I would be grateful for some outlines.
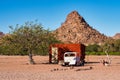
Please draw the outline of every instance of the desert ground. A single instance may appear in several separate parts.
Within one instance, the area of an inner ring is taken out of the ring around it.
[[[111,62],[112,63],[108,66],[103,66],[103,65],[100,61],[108,58],[105,56],[86,56],[86,59],[85,59],[87,63],[83,66],[74,66],[73,68],[69,67],[64,67],[58,64],[48,64],[48,60],[49,60],[48,56],[35,56],[33,57],[36,63],[37,64],[33,65],[29,64],[29,61],[28,56],[0,56],[0,80],[120,80],[120,56],[110,56]]]

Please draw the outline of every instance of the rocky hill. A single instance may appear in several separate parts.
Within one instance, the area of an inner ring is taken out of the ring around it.
[[[108,37],[103,34],[102,34],[96,30],[94,29],[88,24],[87,23],[83,17],[79,15],[80,14],[76,11],[75,11],[71,12],[71,13],[67,15],[66,21],[62,24],[61,25],[58,29],[57,29],[52,33],[56,34],[56,37],[60,40],[65,43],[82,43],[86,45],[91,44],[96,44],[94,43],[101,44],[105,42],[105,41],[109,39]]]
[[[116,33],[118,34],[115,34],[115,36],[113,36],[113,39],[120,39],[120,33]]]

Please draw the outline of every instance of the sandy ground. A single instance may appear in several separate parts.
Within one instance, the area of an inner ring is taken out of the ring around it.
[[[112,61],[110,65],[111,66],[103,66],[102,63],[99,63],[101,59],[107,59],[106,56],[88,56],[87,55],[86,60],[88,63],[84,64],[86,65],[82,67],[81,66],[77,67],[73,67],[73,69],[72,69],[69,67],[63,67],[57,64],[48,64],[48,56],[34,56],[34,59],[36,63],[35,65],[30,65],[28,61],[29,61],[28,56],[0,56],[0,80],[120,80],[120,56],[110,56],[110,57]]]

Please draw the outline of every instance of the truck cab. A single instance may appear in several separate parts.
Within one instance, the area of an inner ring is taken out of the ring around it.
[[[64,55],[64,65],[81,65],[80,56],[78,56],[77,52],[65,52]]]

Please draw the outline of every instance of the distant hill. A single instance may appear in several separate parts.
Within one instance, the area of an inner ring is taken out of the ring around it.
[[[113,37],[113,39],[120,39],[120,33],[116,33]]]
[[[85,20],[82,16],[81,17],[77,11],[75,11],[71,12],[70,14],[68,14],[66,19],[64,23],[62,24],[61,25],[59,28],[52,32],[57,35],[55,36],[60,40],[65,43],[82,43],[86,45],[91,44],[96,44],[94,43],[100,44],[104,43],[106,40],[110,39],[110,38],[106,36],[103,34],[102,34],[98,31],[92,28]]]

